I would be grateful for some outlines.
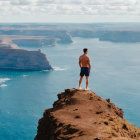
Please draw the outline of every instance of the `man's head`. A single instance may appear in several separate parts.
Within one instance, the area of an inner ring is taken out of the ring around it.
[[[84,54],[87,54],[88,53],[88,49],[86,48],[83,49]]]

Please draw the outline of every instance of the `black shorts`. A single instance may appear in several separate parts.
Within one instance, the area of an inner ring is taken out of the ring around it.
[[[89,76],[89,67],[81,67],[80,77],[81,76],[85,76],[83,75],[88,76]]]

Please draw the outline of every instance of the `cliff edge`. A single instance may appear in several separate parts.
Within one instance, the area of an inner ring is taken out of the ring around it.
[[[70,89],[66,89],[65,92],[58,94],[58,100],[53,104],[53,108],[48,109],[44,111],[43,117],[39,120],[38,130],[36,135],[35,140],[140,140],[140,129],[126,121],[123,116],[123,112],[122,109],[117,108],[114,104],[110,102],[110,99],[105,100],[98,96],[97,94],[90,90],[86,91],[84,90]]]
[[[17,70],[27,70],[34,71],[47,70],[51,70],[52,68],[45,54],[43,54],[40,50],[36,51],[30,51],[21,49],[1,48],[0,49],[0,69]]]

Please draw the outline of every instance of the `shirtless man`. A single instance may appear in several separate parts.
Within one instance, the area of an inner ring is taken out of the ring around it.
[[[86,90],[88,90],[88,80],[91,68],[90,59],[87,55],[88,51],[88,49],[86,48],[83,49],[84,54],[79,57],[79,65],[81,69],[80,76],[79,85],[79,89],[81,89],[81,86],[80,88],[82,80],[85,74],[86,78]]]

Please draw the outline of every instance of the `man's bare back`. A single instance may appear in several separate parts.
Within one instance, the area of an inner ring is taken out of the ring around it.
[[[79,59],[79,66],[82,67],[90,67],[90,58],[84,54],[80,56]]]

